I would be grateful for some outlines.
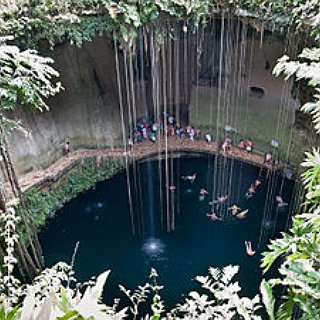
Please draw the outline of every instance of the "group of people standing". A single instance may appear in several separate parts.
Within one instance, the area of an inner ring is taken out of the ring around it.
[[[160,121],[155,121],[154,116],[147,117],[137,124],[129,136],[128,141],[129,151],[123,153],[131,155],[131,151],[134,145],[144,141],[156,142],[160,135],[166,134],[169,137],[178,137],[180,140],[189,139],[190,141],[204,139],[208,144],[212,144],[213,138],[210,132],[202,133],[201,130],[190,125],[184,127],[179,125],[176,121],[173,115],[164,113]],[[233,150],[232,139],[228,138],[222,141],[217,140],[217,153],[232,154]],[[253,152],[254,143],[250,138],[246,140],[241,138],[236,146],[241,152],[245,152],[249,154]],[[279,161],[273,157],[272,152],[268,151],[264,156],[263,161],[263,165],[276,168],[278,167]],[[69,141],[64,144],[63,153],[68,158],[71,151]],[[249,194],[254,193],[254,188],[251,188]],[[293,174],[287,168],[288,176]]]
[[[169,114],[164,114],[163,118],[160,122],[156,122],[153,116],[144,119],[139,123],[137,124],[129,138],[128,142],[129,146],[144,141],[149,141],[156,142],[159,135],[162,134],[167,134],[168,137],[179,137],[181,140],[188,139],[192,141],[197,140],[204,138],[209,145],[213,140],[212,135],[207,131],[204,135],[200,129],[190,125],[184,127],[176,123],[174,116]],[[253,141],[250,139],[246,140],[240,139],[238,146],[239,149],[247,151],[248,153],[252,153],[253,147]],[[232,146],[231,139],[227,138],[223,141],[218,141],[218,152],[228,152]]]
[[[200,139],[202,135],[201,130],[190,125],[183,127],[177,124],[175,119],[172,115],[168,114],[164,114],[162,121],[155,121],[153,116],[145,119],[141,122],[137,124],[129,138],[128,142],[129,146],[144,141],[148,141],[156,142],[160,134],[165,134],[169,137],[177,136],[182,140],[186,138],[192,140],[196,140]]]
[[[169,137],[178,137],[181,141],[187,139],[191,141],[203,139],[210,145],[214,139],[209,131],[203,134],[200,129],[190,125],[184,126],[179,125],[176,121],[173,115],[164,113],[162,119],[159,121],[155,121],[154,116],[149,117],[144,119],[137,124],[133,131],[129,136],[128,140],[128,144],[130,148],[135,144],[146,141],[156,142],[160,134],[165,134]],[[227,154],[231,149],[232,143],[231,139],[227,138],[223,141],[217,141],[217,149],[218,153],[222,152]],[[240,139],[238,146],[239,149],[247,151],[248,153],[252,153],[253,147],[253,141],[250,139],[246,140]]]

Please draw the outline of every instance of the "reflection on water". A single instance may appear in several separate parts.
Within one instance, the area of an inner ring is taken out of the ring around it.
[[[92,210],[91,206],[87,206],[85,209],[85,212],[89,213],[93,211]]]
[[[104,207],[104,204],[102,202],[98,202],[94,205],[98,208],[99,208],[99,209]]]
[[[95,214],[96,210],[97,210],[101,209],[105,207],[105,204],[103,202],[99,201],[98,202],[91,204],[87,205],[84,210],[86,211],[84,212],[90,213],[94,212]]]
[[[147,238],[143,244],[142,249],[143,253],[148,256],[148,258],[152,259],[153,260],[158,260],[163,255],[165,250],[165,246],[163,242],[159,239],[155,238]]]
[[[269,230],[270,229],[274,228],[276,223],[276,221],[269,219],[264,219],[262,223],[262,224],[264,228]]]

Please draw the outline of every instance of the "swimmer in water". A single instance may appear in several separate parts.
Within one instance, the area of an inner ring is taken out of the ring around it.
[[[232,214],[233,215],[237,215],[238,213],[241,209],[241,208],[234,204],[232,206],[227,209],[230,210]]]
[[[253,251],[251,241],[245,241],[245,246],[247,255],[252,256],[255,254],[255,251]]]
[[[192,184],[195,180],[197,175],[197,173],[192,174],[194,175],[181,176],[181,179],[185,181],[190,181]]]
[[[245,218],[247,213],[248,213],[249,209],[245,209],[247,210],[244,210],[240,212],[236,215],[236,218],[240,219],[244,219]]]
[[[219,197],[211,202],[209,202],[209,205],[215,205],[213,204],[223,203],[228,199],[228,195],[222,195],[224,196],[219,196]]]
[[[257,178],[254,182],[254,187],[255,189],[259,187],[259,184],[260,186],[262,182],[258,179]]]
[[[201,188],[199,192],[201,196],[205,196],[208,195],[208,191],[204,188]]]
[[[251,185],[249,189],[247,191],[245,195],[246,199],[250,199],[255,194],[255,190],[254,185]]]
[[[203,201],[208,194],[208,191],[206,189],[202,188],[201,188],[199,192],[199,201]]]
[[[207,216],[210,217],[211,220],[216,221],[221,221],[223,220],[214,213],[211,214],[207,213]]]
[[[276,196],[277,205],[279,208],[282,207],[288,206],[288,203],[284,202],[283,198],[280,196]]]

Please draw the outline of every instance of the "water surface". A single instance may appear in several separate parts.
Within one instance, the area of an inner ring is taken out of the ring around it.
[[[130,177],[132,208],[131,214],[128,198],[126,171],[121,172],[110,180],[97,184],[96,188],[82,194],[60,210],[50,222],[40,237],[44,252],[45,260],[48,266],[62,260],[70,263],[75,244],[80,241],[75,263],[76,277],[81,280],[85,280],[107,269],[112,269],[106,288],[105,301],[111,304],[114,297],[124,297],[119,291],[118,284],[123,284],[128,288],[133,289],[147,281],[151,266],[155,268],[160,276],[158,282],[165,286],[162,296],[170,307],[178,303],[187,292],[198,288],[198,284],[192,279],[197,275],[205,275],[209,266],[222,267],[233,263],[240,266],[239,280],[244,294],[252,296],[257,292],[261,276],[259,266],[262,252],[269,237],[274,236],[287,225],[289,208],[293,205],[290,201],[294,184],[275,174],[269,174],[258,188],[256,194],[248,200],[244,195],[252,182],[258,177],[260,168],[234,160],[209,156],[198,157],[169,159],[166,166],[165,160],[143,161],[130,168]],[[205,215],[211,211],[208,202],[218,195],[229,194],[228,202],[213,209],[225,220],[221,222],[214,222]],[[233,217],[226,208],[234,203],[243,209],[250,209],[246,219],[240,220]],[[250,240],[257,253],[252,257],[245,255],[244,240]],[[289,204],[288,208],[278,211],[275,198],[279,193]],[[181,176],[190,175],[196,172],[198,176],[193,183],[181,180]],[[209,193],[203,200],[199,196],[200,188],[206,188]],[[167,185],[177,186],[175,191],[168,190]],[[172,231],[167,232],[168,224]]]

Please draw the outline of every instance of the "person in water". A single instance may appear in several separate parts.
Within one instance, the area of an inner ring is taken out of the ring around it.
[[[288,206],[288,203],[284,202],[283,198],[280,196],[276,196],[276,200],[278,208],[280,208]]]
[[[240,212],[236,215],[236,218],[240,219],[244,219],[249,211],[249,209],[245,209],[247,210],[244,210]]]
[[[262,182],[258,179],[256,179],[251,185],[247,191],[245,195],[246,199],[250,199],[255,193],[256,189],[260,186]]]
[[[228,195],[223,195],[221,196],[220,196],[216,199],[211,202],[209,202],[209,205],[215,205],[213,204],[223,203],[228,199]]]
[[[204,188],[201,188],[199,192],[200,194],[200,195],[204,196],[208,195],[208,191]]]
[[[255,193],[255,188],[253,184],[251,184],[251,185],[247,191],[245,195],[245,196],[247,200],[251,198]]]
[[[209,216],[211,220],[216,221],[222,221],[222,219],[221,218],[216,215],[218,214],[213,213],[209,214],[208,212],[207,214],[208,218]]]
[[[253,251],[251,241],[245,241],[245,246],[247,255],[251,256],[255,255],[255,251]]]
[[[199,192],[199,201],[203,201],[208,194],[208,192],[205,188],[201,188]]]
[[[181,176],[181,179],[185,181],[190,181],[192,184],[195,180],[197,175],[197,173],[192,174],[194,175]]]
[[[232,206],[227,209],[230,210],[232,214],[233,215],[237,215],[241,209],[241,208],[234,204]]]
[[[257,178],[254,182],[254,188],[256,189],[260,186],[262,182],[258,179]]]

